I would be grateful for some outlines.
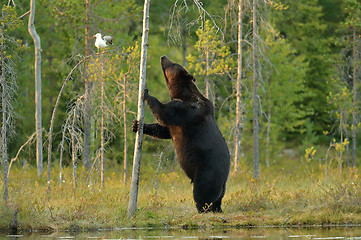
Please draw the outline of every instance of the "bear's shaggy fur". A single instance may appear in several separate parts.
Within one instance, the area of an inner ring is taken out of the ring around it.
[[[185,69],[180,65],[171,61],[165,55],[161,59],[161,64],[170,96],[171,100],[170,102],[163,104],[145,90],[143,97],[151,110],[158,123],[150,124],[144,124],[143,133],[159,139],[173,139],[176,152],[180,165],[193,184],[193,194],[196,205],[199,212],[222,212],[221,206],[221,202],[225,192],[230,166],[230,157],[227,145],[216,123],[214,116],[214,108],[211,102],[205,97],[200,92],[195,84],[195,78]],[[134,120],[133,127],[133,132],[138,131],[138,122]]]

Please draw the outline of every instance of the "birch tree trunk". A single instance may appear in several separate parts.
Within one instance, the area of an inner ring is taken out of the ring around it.
[[[74,114],[72,122],[72,131],[71,136],[72,152],[72,156],[73,174],[73,188],[74,194],[77,187],[77,177],[76,173],[77,165],[77,152],[75,136],[75,126],[76,112],[76,108],[74,108],[73,113]]]
[[[124,186],[128,185],[127,184],[127,164],[128,160],[127,153],[128,155],[127,149],[128,145],[127,140],[127,118],[126,120],[127,113],[126,100],[127,92],[126,83],[127,78],[128,77],[124,76],[124,83],[123,81],[124,86],[123,103],[123,110],[124,128],[124,160],[123,164],[124,178]]]
[[[142,141],[143,134],[144,114],[144,104],[143,95],[145,87],[146,79],[146,62],[148,43],[149,21],[149,12],[150,0],[145,0],[144,3],[143,28],[142,41],[141,51],[140,72],[139,86],[138,101],[138,108],[137,119],[139,123],[139,129],[136,135],[133,165],[132,177],[128,210],[127,216],[132,218],[137,208],[137,204],[139,181],[139,177],[141,157]]]
[[[28,24],[28,30],[34,42],[35,50],[35,121],[37,136],[36,158],[37,162],[37,171],[39,176],[43,171],[43,161],[42,140],[42,118],[41,113],[42,115],[41,108],[42,104],[41,103],[41,45],[40,38],[36,31],[34,23],[35,11],[35,0],[30,0],[30,14]]]
[[[236,115],[236,137],[235,152],[234,167],[234,171],[237,172],[238,168],[238,164],[240,159],[241,147],[241,141],[242,119],[242,98],[241,100],[242,94],[242,42],[243,34],[242,36],[243,26],[243,16],[242,7],[243,1],[239,0],[238,11],[238,57],[237,80],[237,90]]]
[[[90,105],[91,83],[89,78],[88,69],[88,65],[86,61],[85,66],[85,90],[86,94],[84,116],[84,148],[83,165],[87,171],[88,169],[89,171],[90,161],[90,118],[91,114],[90,113],[91,109]],[[86,0],[86,16],[85,23],[86,21],[85,32],[85,56],[89,56],[90,55],[89,46],[89,10],[90,6],[89,4],[89,0]]]
[[[356,132],[356,127],[357,123],[356,119],[357,103],[356,99],[357,95],[357,90],[356,86],[357,74],[356,76],[357,70],[357,45],[356,47],[357,41],[356,34],[356,30],[354,27],[353,32],[353,81],[353,93],[352,122],[352,167],[355,168],[356,154],[356,143],[357,139]]]
[[[100,136],[101,140],[100,157],[101,163],[101,188],[104,188],[104,141],[105,143],[104,134],[104,117],[105,113],[104,102],[104,79],[102,79],[101,82],[101,128],[101,132]]]
[[[270,133],[271,125],[272,111],[270,98],[268,96],[268,117],[267,121],[266,136],[266,147],[265,152],[266,150],[265,156],[266,166],[269,167],[270,167],[270,160],[269,162],[270,154]]]
[[[253,90],[253,130],[254,135],[253,138],[253,151],[254,155],[253,164],[254,170],[253,175],[254,179],[259,177],[259,138],[258,140],[259,135],[259,131],[258,110],[258,67],[257,44],[257,25],[256,18],[257,4],[257,0],[253,0],[253,55],[253,79],[254,83]]]
[[[7,121],[6,123],[7,115],[7,107],[6,102],[7,104],[6,93],[5,71],[4,44],[5,41],[4,36],[4,26],[2,26],[1,29],[1,81],[1,85],[2,93],[1,91],[2,111],[2,126],[1,130],[2,142],[1,140],[2,147],[1,145],[2,153],[2,162],[4,178],[4,201],[6,205],[8,201],[8,163],[7,142]]]

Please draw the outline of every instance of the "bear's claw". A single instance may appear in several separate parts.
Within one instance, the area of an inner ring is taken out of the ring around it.
[[[139,124],[138,120],[134,119],[132,125],[132,130],[135,134],[139,129]]]

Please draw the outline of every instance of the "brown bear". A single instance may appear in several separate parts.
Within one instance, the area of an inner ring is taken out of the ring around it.
[[[165,79],[170,95],[171,101],[164,104],[160,103],[157,99],[149,94],[146,88],[143,97],[152,112],[158,123],[148,124],[144,124],[143,133],[159,139],[173,139],[177,157],[181,167],[189,178],[193,184],[193,194],[196,205],[199,212],[222,212],[221,203],[225,190],[230,168],[230,157],[227,145],[215,121],[213,104],[205,97],[201,93],[195,84],[195,79],[185,68],[163,56],[161,59],[161,64]],[[135,119],[133,123],[133,133],[138,131],[138,123]]]

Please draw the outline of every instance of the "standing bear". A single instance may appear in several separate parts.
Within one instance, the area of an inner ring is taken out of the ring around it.
[[[193,194],[196,205],[199,212],[222,212],[221,203],[223,197],[225,193],[226,185],[230,168],[230,157],[227,145],[216,123],[214,116],[214,108],[211,102],[205,97],[201,93],[195,84],[195,79],[185,68],[163,56],[161,59],[161,64],[165,79],[170,95],[171,101],[164,104],[160,103],[157,98],[149,95],[147,88],[142,96],[151,110],[158,123],[148,124],[144,124],[143,133],[158,139],[173,139],[177,157],[182,168],[193,184]],[[133,132],[137,132],[139,127],[136,119],[133,123]]]

